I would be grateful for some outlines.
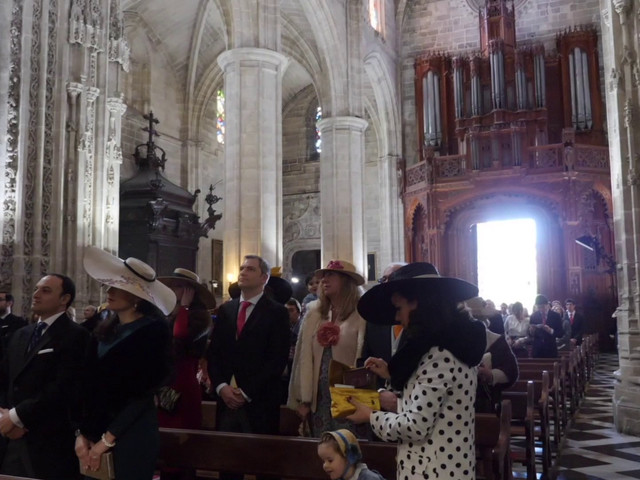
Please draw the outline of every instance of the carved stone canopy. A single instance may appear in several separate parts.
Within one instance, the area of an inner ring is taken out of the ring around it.
[[[159,136],[154,127],[158,121],[151,111],[145,118],[150,124],[144,129],[149,135],[147,143],[136,146],[134,157],[139,170],[135,176],[121,184],[120,192],[120,245],[119,254],[123,259],[131,256],[142,259],[154,267],[158,274],[168,274],[178,267],[186,268],[195,271],[196,260],[199,238],[208,234],[222,216],[211,207],[222,199],[213,193],[213,184],[205,200],[209,204],[208,218],[201,222],[193,207],[201,190],[192,193],[167,179],[163,174],[165,164],[167,160],[163,149],[155,145],[154,137]]]

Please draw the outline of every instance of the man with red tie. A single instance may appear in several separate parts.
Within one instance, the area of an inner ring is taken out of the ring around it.
[[[270,268],[262,258],[256,255],[246,255],[240,269],[238,283],[241,293],[240,297],[229,301],[220,307],[207,354],[209,377],[219,399],[217,407],[217,427],[219,431],[264,434],[277,434],[279,429],[280,401],[282,397],[280,378],[288,359],[290,335],[288,310],[264,294],[264,288],[269,278]]]
[[[562,327],[562,319],[559,314],[551,310],[548,298],[544,295],[537,295],[535,301],[537,311],[531,315],[529,334],[532,339],[532,358],[554,358],[558,356],[556,338],[560,338],[564,335],[564,331]]]
[[[570,299],[566,299],[565,304],[566,310],[565,315],[571,325],[571,340],[570,340],[573,345],[581,345],[582,341],[582,337],[584,332],[584,319],[583,315],[577,312],[576,309],[575,300],[568,298]]]

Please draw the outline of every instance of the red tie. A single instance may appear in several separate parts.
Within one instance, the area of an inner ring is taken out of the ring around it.
[[[240,335],[246,323],[247,315],[246,316],[247,310],[252,304],[248,301],[242,301],[238,316],[237,323],[237,335]]]
[[[572,326],[573,324],[574,318],[574,314],[572,311],[570,314],[570,322]]]

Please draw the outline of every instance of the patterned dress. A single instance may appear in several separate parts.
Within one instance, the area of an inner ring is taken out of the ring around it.
[[[447,350],[440,347],[433,347],[425,354],[404,388],[398,413],[386,412],[374,412],[371,417],[371,425],[374,433],[383,440],[389,442],[398,442],[397,469],[397,480],[419,479],[428,480],[451,478],[458,480],[473,480],[475,476],[474,426],[475,420],[474,404],[477,379],[477,369],[468,367]]]

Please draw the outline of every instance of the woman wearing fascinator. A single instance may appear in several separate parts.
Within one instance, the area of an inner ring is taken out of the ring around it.
[[[357,411],[348,418],[355,423],[368,422],[377,436],[384,441],[398,443],[397,478],[454,478],[462,480],[475,478],[474,423],[474,404],[477,376],[475,366],[481,361],[486,345],[485,325],[471,318],[462,301],[477,295],[477,287],[461,279],[441,277],[433,265],[426,263],[414,263],[401,268],[394,273],[388,282],[374,287],[364,294],[358,304],[358,311],[367,322],[392,325],[395,321],[403,326],[403,333],[397,350],[388,364],[380,358],[367,358],[365,366],[387,380],[387,387],[398,394],[397,412],[374,411],[352,399]]]
[[[114,315],[97,326],[96,339],[88,366],[88,376],[85,386],[84,418],[77,433],[76,452],[84,471],[98,471],[106,451],[112,451],[116,478],[150,480],[153,476],[159,450],[158,422],[154,396],[169,374],[171,339],[165,316],[173,310],[176,304],[176,296],[172,290],[157,280],[155,272],[150,266],[135,258],[121,259],[95,247],[88,247],[85,252],[84,265],[86,272],[96,280],[107,286],[107,307]]]

